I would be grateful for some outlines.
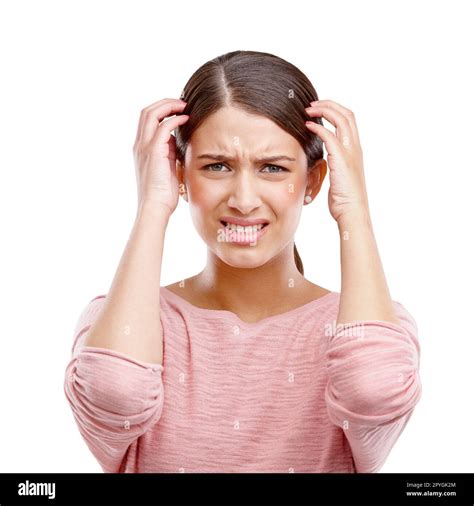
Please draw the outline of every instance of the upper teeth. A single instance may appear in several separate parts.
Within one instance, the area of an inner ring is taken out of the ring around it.
[[[231,223],[226,223],[226,228],[229,228],[238,232],[255,232],[259,230],[263,227],[263,224],[261,224],[250,226],[242,226]]]

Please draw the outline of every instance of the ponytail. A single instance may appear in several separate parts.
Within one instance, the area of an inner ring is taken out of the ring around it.
[[[303,264],[298,252],[295,243],[294,245],[294,257],[296,266],[299,272],[303,275],[304,275],[304,271]]]

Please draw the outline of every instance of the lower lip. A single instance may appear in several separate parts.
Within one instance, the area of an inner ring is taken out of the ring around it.
[[[244,232],[233,231],[226,228],[221,223],[221,227],[225,229],[225,233],[227,238],[226,242],[242,245],[248,245],[250,244],[255,245],[263,236],[266,232],[270,225],[268,224],[256,232],[256,234],[251,233],[247,234]]]

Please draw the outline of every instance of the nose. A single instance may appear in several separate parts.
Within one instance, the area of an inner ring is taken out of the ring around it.
[[[258,184],[253,178],[251,171],[240,171],[240,173],[233,179],[232,184],[231,194],[228,200],[228,206],[239,210],[243,214],[249,214],[254,209],[258,208],[261,204],[261,199],[259,195]]]

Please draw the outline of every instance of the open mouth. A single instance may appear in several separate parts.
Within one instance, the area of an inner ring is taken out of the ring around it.
[[[249,233],[255,233],[269,225],[269,223],[260,224],[251,226],[243,226],[225,222],[226,221],[220,220],[221,223],[226,229],[238,232]]]

